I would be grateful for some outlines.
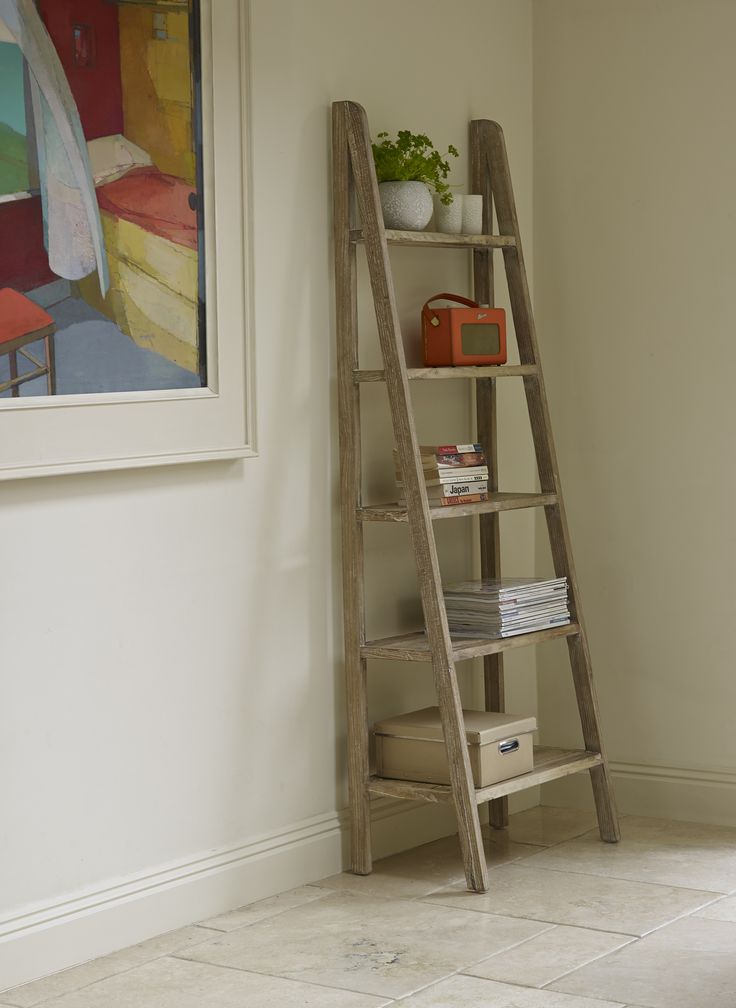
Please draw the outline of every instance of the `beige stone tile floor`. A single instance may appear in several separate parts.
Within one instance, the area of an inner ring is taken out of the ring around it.
[[[736,1008],[736,829],[624,817],[621,845],[601,845],[589,812],[543,807],[513,816],[508,832],[484,830],[491,889],[484,896],[466,893],[456,838],[445,839],[376,863],[371,877],[335,876],[232,911],[13,990],[0,992],[0,1008],[303,1008],[379,1008],[388,1004],[410,1008],[713,1008]]]

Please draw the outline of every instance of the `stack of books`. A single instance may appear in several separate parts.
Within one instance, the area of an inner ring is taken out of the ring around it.
[[[488,465],[482,446],[478,444],[456,444],[435,446],[420,446],[421,459],[430,506],[443,506],[476,503],[488,500]],[[393,450],[400,504],[405,503],[404,483],[397,452]]]
[[[450,632],[457,637],[484,638],[504,638],[570,623],[567,577],[544,580],[521,578],[488,579],[456,583],[443,588]]]

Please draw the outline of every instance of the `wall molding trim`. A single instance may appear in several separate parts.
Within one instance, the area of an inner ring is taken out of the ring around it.
[[[620,813],[736,827],[736,769],[649,764],[612,761],[611,766],[617,803]],[[585,775],[580,774],[542,787],[542,804],[582,807],[593,807],[591,787]]]
[[[345,809],[304,819],[275,831],[251,837],[241,843],[175,862],[49,902],[27,906],[0,919],[0,992],[248,903],[341,871],[347,859],[349,819]],[[374,857],[382,857],[456,832],[452,807],[410,803],[396,799],[377,799],[372,804]]]
[[[692,782],[725,787],[736,787],[736,770],[703,768],[694,768],[653,764],[641,764],[621,762],[611,762],[611,770],[615,776],[623,778],[627,777],[660,781]]]

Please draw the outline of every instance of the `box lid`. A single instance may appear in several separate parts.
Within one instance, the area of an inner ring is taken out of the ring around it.
[[[535,731],[537,726],[536,717],[472,710],[463,710],[468,744],[486,744],[516,735]],[[376,734],[434,741],[441,741],[443,737],[438,707],[429,707],[421,710],[413,711],[377,722],[373,729]]]

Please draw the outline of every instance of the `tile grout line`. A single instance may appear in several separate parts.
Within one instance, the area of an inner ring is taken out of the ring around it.
[[[449,883],[446,881],[435,888],[426,893],[408,898],[413,902],[429,899],[430,896],[435,895],[448,887],[448,885],[454,885],[460,882],[464,881],[464,876],[460,872],[457,877]],[[492,878],[492,873],[508,865],[516,865],[527,859],[522,855],[519,857],[493,865],[487,865],[489,874],[489,884]],[[395,898],[390,896],[382,897],[376,893],[376,898],[384,898],[393,902]],[[333,890],[336,891],[347,891],[345,890]],[[536,855],[529,855],[530,858]]]
[[[455,976],[463,975],[463,971],[491,957],[486,956],[466,966],[461,966],[434,980],[394,999],[390,1003],[398,1003],[406,999],[431,988]],[[556,925],[549,922],[539,921],[528,918],[515,918],[513,919],[527,920],[531,923],[550,924],[530,938],[525,938],[513,943],[501,951],[509,951],[521,945],[534,938],[553,930]],[[295,980],[296,978],[254,969],[245,970],[240,967],[218,964],[204,963],[206,965],[217,965],[221,968],[233,970],[242,973],[250,973],[282,979],[290,979]],[[332,990],[341,990],[366,996],[383,997],[391,997],[391,995],[385,995],[344,987],[336,987],[324,984],[311,984],[314,986],[327,987]],[[174,958],[194,963],[203,964],[203,960],[189,959],[183,955],[176,953],[172,953],[160,958]],[[311,981],[302,980],[303,983],[311,983]],[[490,914],[487,916],[500,916]],[[475,979],[485,979],[476,977]]]
[[[31,1005],[22,1006],[8,1002],[7,1008],[37,1008],[42,1005],[51,1005],[54,1001],[89,988],[118,976],[121,976],[148,964],[171,956],[173,954],[164,952],[151,958],[108,974],[95,980],[80,985],[60,994],[55,994],[47,998],[42,998]],[[54,977],[61,976],[65,973],[103,960],[106,956],[99,957],[47,976],[39,978],[26,984],[20,985],[20,989],[35,983],[41,983]],[[211,940],[212,935],[208,935],[189,947],[193,949]],[[108,954],[115,955],[137,946],[125,946],[124,948]],[[12,988],[0,993],[4,996],[19,988]],[[211,930],[195,925],[186,925],[190,927],[196,927],[203,931]],[[163,931],[163,935],[157,935],[148,940],[154,940],[168,933]],[[4,1003],[0,1002],[0,1008],[5,1008]],[[212,934],[218,934],[222,933],[213,931]]]
[[[645,936],[629,932],[617,931],[613,931],[609,928],[596,927],[595,925],[589,924],[584,925],[578,924],[568,924],[557,921],[551,921],[535,917],[526,917],[519,915],[507,910],[504,914],[498,914],[487,911],[468,908],[469,912],[481,914],[485,914],[492,917],[509,917],[515,920],[522,920],[550,925],[550,927],[559,926],[578,927],[603,933],[619,934],[625,937],[636,938],[640,938]],[[431,903],[430,905],[453,910],[464,909],[453,906],[443,904]],[[645,932],[648,934],[652,932]]]
[[[635,943],[641,941],[643,936],[633,936],[627,933],[611,931],[601,931],[597,929],[578,925],[557,924],[539,934],[524,940],[511,948],[516,948],[533,941],[556,928],[563,927],[570,929],[593,931],[597,933],[614,935],[628,940],[623,942],[616,948],[606,952],[595,955],[584,963],[553,978],[540,987],[532,984],[527,984],[522,981],[515,980],[512,984],[535,990],[543,990],[550,984],[573,972],[599,959],[603,958]],[[477,966],[503,955],[511,949],[506,949],[491,955],[472,965]],[[462,972],[479,979],[494,979],[466,972],[473,967],[466,967]],[[510,981],[497,980],[493,982],[504,983],[511,983]]]
[[[129,972],[151,962],[170,957],[178,958],[176,952],[164,952],[159,955],[126,968],[115,971],[105,976],[73,988],[61,994],[55,994],[48,998],[42,999],[25,1008],[35,1008],[40,1005],[52,1003],[56,999],[91,987],[98,983]],[[224,935],[235,932],[244,928],[278,916],[295,908],[287,907],[266,918],[241,925],[226,931],[197,922],[184,927],[196,928],[206,933],[200,942],[195,943],[188,947],[193,949],[211,940],[217,935]],[[19,986],[24,987],[34,983],[40,983],[55,976],[60,976],[66,972],[86,966],[104,959],[106,955],[95,958],[49,975]],[[258,900],[226,912],[231,913],[248,906],[253,906],[260,902],[264,902],[275,897],[267,897],[263,900]],[[137,946],[125,946],[121,949],[112,951],[107,955],[115,955]],[[0,1002],[0,1008],[22,1008],[16,1004]],[[327,894],[335,891],[318,886],[314,882],[305,884],[314,888],[321,888]],[[162,932],[161,934],[152,936],[151,941],[163,936],[169,932]],[[4,996],[17,988],[10,988],[0,994]],[[312,902],[318,902],[318,899],[323,897],[319,897]],[[194,962],[198,960],[188,960]],[[282,894],[274,894],[277,896]]]
[[[713,895],[716,899],[725,896],[732,895],[732,893],[720,890],[702,889],[692,886],[675,885],[671,883],[632,879],[612,874],[604,874],[575,870],[568,867],[552,867],[536,865],[530,866],[537,870],[553,872],[557,874],[570,874],[590,878],[601,878],[625,882],[638,885],[647,885],[680,890],[684,892],[705,892]],[[525,863],[537,855],[532,855],[527,859],[520,859]],[[517,864],[516,860],[505,864]],[[497,868],[501,868],[505,865],[498,865]]]
[[[191,963],[195,965],[231,971],[243,975],[249,975],[262,976],[283,981],[297,983],[317,989],[342,991],[367,997],[384,998],[389,998],[388,1005],[381,1008],[388,1008],[396,1001],[391,995],[377,994],[345,987],[337,987],[324,983],[317,983],[299,978],[265,972],[261,970],[245,969],[225,964],[216,964],[198,960],[193,960],[174,954],[169,954],[160,958],[171,958]]]
[[[567,970],[555,977],[549,980],[540,987],[534,989],[543,990],[548,989],[550,985],[595,962],[613,955],[624,948],[628,948],[643,940],[641,937],[635,937],[623,943],[619,947],[595,956],[571,970]]]
[[[464,970],[470,967],[460,967],[446,975],[403,995],[391,1002],[393,1004],[398,1004],[416,995],[416,994],[425,992],[454,977],[458,976],[469,975],[464,973]],[[531,939],[523,939],[520,941],[515,943],[504,951],[508,951],[521,945],[527,943],[525,942]],[[541,934],[545,933],[552,929],[548,928],[539,933]],[[473,977],[473,979],[483,980],[487,978]],[[482,959],[477,962],[482,962],[486,959]],[[477,963],[473,963],[472,965],[477,965]],[[492,983],[497,981],[488,981]],[[365,992],[357,992],[361,994]],[[538,935],[533,937],[538,937]]]
[[[299,983],[319,989],[337,990],[367,996],[379,998],[391,997],[391,995],[374,994],[349,988],[337,988],[327,984],[319,984],[309,981],[291,977],[254,970],[247,970],[237,967],[213,963],[195,959],[190,959],[185,956],[174,953],[166,953],[129,968],[99,979],[90,983],[34,1004],[24,1008],[36,1008],[40,1005],[51,1005],[58,1000],[91,988],[99,984],[126,974],[159,961],[172,959],[211,969],[226,970],[246,975],[257,975],[290,982]],[[23,1006],[8,1004],[0,1003],[0,1008],[23,1008]]]
[[[389,998],[389,1004],[393,1004],[396,1000],[393,995],[377,993],[324,983],[317,984],[311,981],[255,969],[246,969],[226,964],[216,964],[194,959],[189,959],[183,955],[171,954],[161,958],[172,958],[198,965],[214,967],[242,974],[252,974],[282,980],[287,980],[308,985],[314,987],[362,995],[366,997]],[[408,997],[433,985],[447,979],[459,971],[454,971],[424,986],[399,997],[401,998]]]
[[[541,918],[519,916],[508,910],[503,915],[487,911],[469,908],[470,912],[484,914],[494,917],[504,916],[519,920],[526,920],[531,922],[546,923],[555,926],[575,927],[595,931],[601,933],[615,934],[638,940],[647,936],[682,919],[686,919],[703,909],[702,905],[693,911],[685,912],[665,921],[646,931],[642,935],[631,932],[618,931],[607,928],[598,927],[592,924],[573,924],[557,921],[547,921]],[[446,906],[447,909],[457,910],[462,908],[451,906]],[[432,906],[445,907],[444,904],[431,903]],[[713,903],[708,903],[703,906],[709,906]]]
[[[702,907],[697,910],[682,914],[654,928],[643,935],[634,937],[632,941],[628,942],[616,949],[590,960],[571,970],[549,981],[541,988],[536,988],[543,990],[550,989],[550,985],[556,983],[561,979],[572,975],[587,967],[592,963],[616,954],[625,948],[628,948],[680,921],[691,919],[703,919],[707,920],[707,918],[694,918],[695,915]],[[640,1006],[634,1005],[629,1005],[628,1008],[640,1008]],[[561,993],[563,992],[552,991],[555,993]],[[705,905],[708,906],[713,905],[710,903]],[[627,1008],[625,1002],[623,1008]]]
[[[309,903],[317,903],[322,897],[315,897],[315,899],[292,907],[286,907],[262,918],[227,929],[218,928],[211,925],[200,924],[188,925],[207,929],[216,934],[224,935],[234,933],[245,928],[279,916],[282,914],[298,908],[303,905],[309,905]],[[226,916],[257,905],[262,902],[266,902],[293,891],[285,889],[284,893],[278,893],[271,897],[266,897],[262,900],[257,900],[232,909],[218,916]],[[319,889],[327,895],[340,890],[334,890],[321,886],[317,883],[312,882],[296,888],[307,888]],[[208,920],[218,918],[204,918]],[[0,1003],[0,1008],[4,1007]]]

